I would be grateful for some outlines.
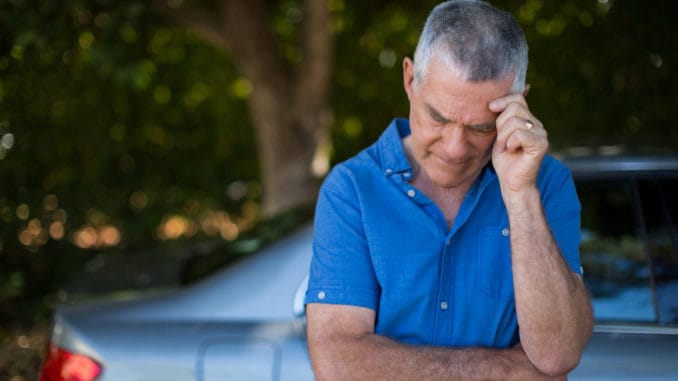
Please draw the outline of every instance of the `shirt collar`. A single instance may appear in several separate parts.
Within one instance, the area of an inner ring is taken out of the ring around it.
[[[401,140],[411,134],[409,120],[401,118],[396,118],[388,126],[378,141],[378,146],[382,169],[386,175],[390,175],[405,172],[411,172],[411,165],[408,160]]]

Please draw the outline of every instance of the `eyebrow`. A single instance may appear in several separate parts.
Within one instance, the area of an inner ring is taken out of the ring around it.
[[[428,104],[426,104],[427,109],[431,117],[437,121],[437,122],[444,123],[449,123],[453,121],[445,117],[438,111],[435,108]]]
[[[454,122],[454,120],[449,119],[441,114],[439,111],[429,104],[425,104],[429,113],[432,118],[438,122],[446,124]],[[481,130],[489,130],[495,128],[495,122],[490,122],[488,123],[483,123],[475,125],[464,125],[467,127],[472,129]]]

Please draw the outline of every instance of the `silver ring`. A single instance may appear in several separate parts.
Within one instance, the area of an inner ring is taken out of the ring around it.
[[[529,119],[525,119],[524,121],[525,123],[526,129],[529,130],[534,127],[534,123],[530,120]]]

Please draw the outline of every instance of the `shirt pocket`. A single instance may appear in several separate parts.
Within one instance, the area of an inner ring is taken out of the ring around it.
[[[486,227],[481,230],[479,246],[480,250],[477,256],[477,277],[476,277],[478,288],[483,292],[491,296],[504,300],[514,299],[514,289],[511,258],[510,239],[510,231],[508,226],[495,225]]]

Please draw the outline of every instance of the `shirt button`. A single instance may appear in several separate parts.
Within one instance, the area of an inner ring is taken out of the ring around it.
[[[402,175],[407,178],[411,177],[411,173],[410,172],[406,172]]]
[[[511,231],[507,228],[504,228],[501,233],[504,237],[509,236],[510,232]]]
[[[440,306],[441,310],[447,310],[448,308],[448,303],[444,301],[440,303]]]
[[[385,172],[386,174],[390,174],[394,171],[393,170],[389,168],[390,169],[386,169]]]
[[[414,197],[416,194],[417,193],[413,190],[411,189],[407,191],[407,195],[410,197]]]
[[[325,298],[326,294],[326,293],[322,291],[317,294],[318,299],[323,300]]]

